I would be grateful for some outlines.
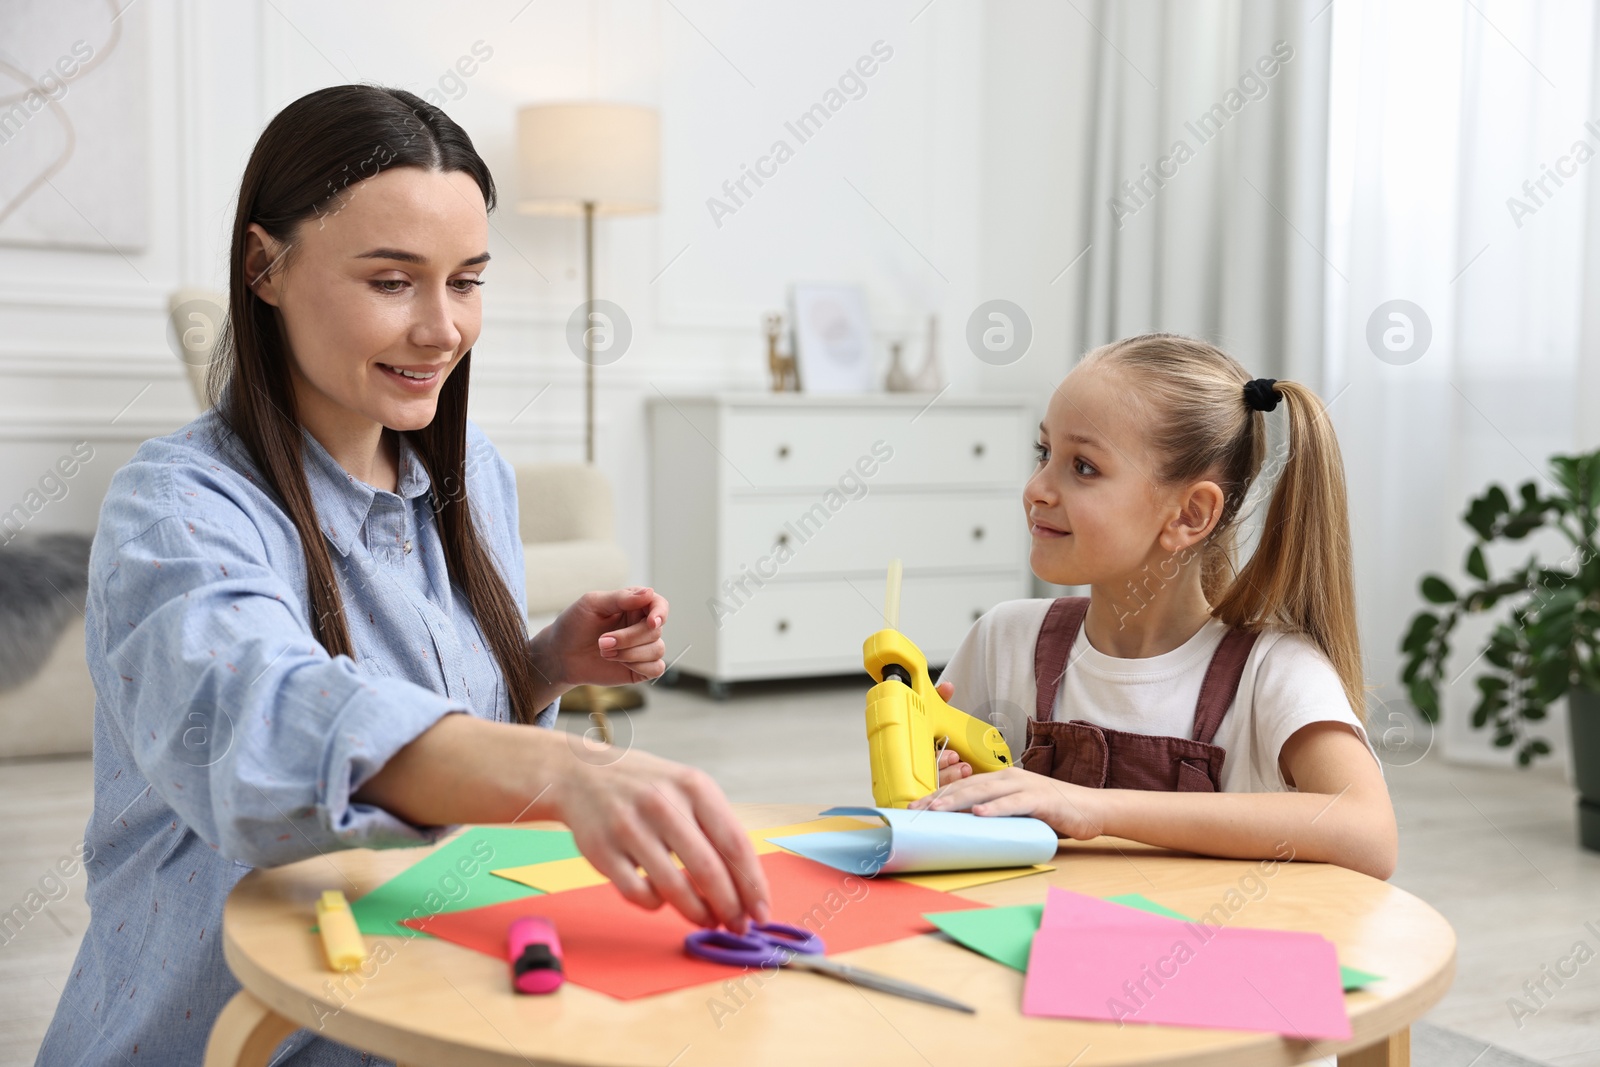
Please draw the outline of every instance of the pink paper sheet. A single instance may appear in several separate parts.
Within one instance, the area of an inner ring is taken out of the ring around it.
[[[1026,1015],[1273,1032],[1301,1040],[1347,1039],[1351,1036],[1334,946],[1320,935],[1290,931],[1205,926],[1141,912],[1051,887],[1033,946],[1024,989],[1023,1010]]]

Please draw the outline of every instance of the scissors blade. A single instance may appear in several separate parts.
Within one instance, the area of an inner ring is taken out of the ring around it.
[[[928,989],[888,976],[864,970],[820,956],[806,955],[795,955],[785,965],[792,968],[808,970],[838,978],[862,987],[972,1014],[976,1013],[975,1008]]]

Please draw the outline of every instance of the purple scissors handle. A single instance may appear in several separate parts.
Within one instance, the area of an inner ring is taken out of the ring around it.
[[[742,935],[723,929],[694,931],[685,937],[685,948],[691,955],[714,962],[733,966],[766,968],[780,966],[795,954],[820,955],[825,951],[821,938],[803,928],[781,923],[751,924],[749,933]]]

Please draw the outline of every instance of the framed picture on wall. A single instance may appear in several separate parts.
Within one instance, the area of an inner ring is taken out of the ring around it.
[[[812,393],[865,393],[873,390],[873,360],[872,339],[864,292],[861,286],[852,284],[797,283],[790,289],[790,308],[800,389]]]

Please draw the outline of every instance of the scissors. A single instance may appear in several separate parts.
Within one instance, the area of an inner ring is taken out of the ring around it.
[[[919,986],[828,959],[824,955],[824,945],[820,937],[803,928],[781,923],[751,924],[748,934],[740,935],[724,929],[694,931],[685,937],[685,948],[690,955],[713,962],[736,966],[762,968],[788,966],[838,978],[863,987],[969,1013],[976,1013],[973,1007]]]

